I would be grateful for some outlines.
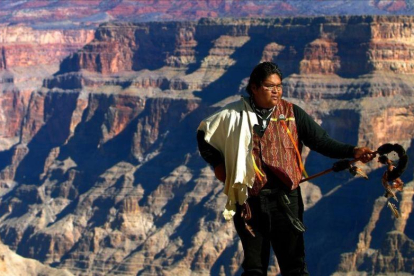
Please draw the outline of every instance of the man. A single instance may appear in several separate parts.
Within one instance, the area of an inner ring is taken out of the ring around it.
[[[300,152],[303,144],[324,155],[333,158],[358,158],[363,162],[368,162],[376,156],[369,148],[352,146],[332,139],[310,116],[297,106],[282,99],[282,74],[276,63],[264,62],[255,67],[251,74],[246,91],[250,96],[230,104],[201,122],[197,134],[200,153],[203,158],[214,167],[215,176],[225,183],[224,193],[229,197],[223,214],[227,220],[233,218],[236,230],[241,240],[244,252],[243,275],[266,275],[269,261],[270,247],[272,247],[277,258],[282,275],[308,275],[305,260],[303,233],[305,229],[303,225],[303,204],[299,184],[302,177],[302,173],[306,175],[301,159]]]

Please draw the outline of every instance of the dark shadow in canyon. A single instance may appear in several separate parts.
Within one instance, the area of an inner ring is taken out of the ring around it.
[[[231,262],[239,250],[238,245],[239,241],[239,237],[235,237],[232,244],[227,246],[219,256],[213,264],[210,271],[210,275],[220,275],[222,267],[224,270],[224,275],[232,275],[232,269],[234,269],[235,268],[231,266],[233,265],[237,265]],[[241,267],[239,267],[235,275],[241,275],[242,271]]]
[[[321,126],[327,133],[330,137],[340,142],[352,145],[357,145],[358,137],[358,130],[360,122],[360,115],[356,112],[352,110],[335,110],[330,113],[321,117],[322,122]],[[322,194],[324,194],[352,178],[351,174],[347,171],[343,171],[337,173],[333,172],[323,176],[311,180],[311,182],[317,185],[321,190]],[[312,150],[307,157],[305,167],[308,174],[310,176],[330,168],[332,168],[333,164],[339,160],[337,159],[333,159],[322,155]],[[347,158],[351,160],[353,158]]]
[[[201,162],[200,158],[193,156],[191,156],[187,165],[189,171],[193,173],[191,180],[186,183],[177,184],[171,191],[173,195],[173,198],[169,200],[163,208],[164,211],[161,217],[157,218],[154,222],[154,225],[158,228],[164,227],[167,223],[171,221],[172,216],[179,213],[184,200],[185,200],[187,194],[193,190],[194,190],[195,184],[194,180],[200,177],[200,172]],[[194,206],[189,206],[192,212],[187,212],[186,216],[190,215],[190,216],[194,217],[194,214],[203,214],[202,207],[198,208]],[[196,206],[203,206],[210,197],[207,196],[201,200]],[[200,210],[200,212],[195,212],[196,208]],[[212,194],[209,195],[212,196]],[[182,220],[185,221],[185,219]]]
[[[307,258],[308,268],[311,275],[331,275],[336,269],[340,261],[341,254],[354,251],[359,239],[359,235],[367,224],[371,216],[375,200],[383,195],[384,190],[380,182],[382,171],[378,170],[370,174],[371,182],[361,178],[356,178],[341,186],[331,194],[322,198],[316,205],[307,211],[304,216],[305,222],[307,229],[305,233],[305,246],[307,254]]]
[[[135,31],[135,42],[137,45],[136,49],[133,53],[133,57],[132,70],[139,71],[144,69],[151,70],[155,70],[165,66],[165,61],[167,58],[169,53],[174,53],[177,41],[176,40],[177,30],[180,26],[182,24],[178,22],[174,22],[168,25],[162,22],[152,22],[147,24],[148,30],[141,29],[137,28]]]
[[[186,75],[189,75],[195,72],[196,70],[200,69],[203,59],[208,56],[210,50],[212,46],[213,45],[211,41],[203,43],[198,43],[194,50],[196,54],[196,62],[188,65],[188,67],[186,71]]]
[[[186,71],[186,75],[192,74],[193,73],[200,68],[203,61],[209,54],[209,53],[213,46],[213,41],[219,37],[221,35],[218,33],[210,32],[206,32],[200,24],[197,24],[196,29],[194,36],[194,40],[197,41],[197,45],[194,49],[194,54],[196,59],[195,63],[189,64],[187,69]]]
[[[273,42],[286,46],[273,61],[279,65],[282,71],[284,78],[295,73],[299,73],[299,68],[300,62],[303,58],[303,54],[306,44],[316,38],[315,36],[301,33],[290,34],[290,43],[281,33],[272,38],[271,34],[266,34],[266,30],[261,30],[262,27],[253,28],[249,34],[250,40],[240,47],[236,49],[234,53],[229,57],[236,62],[219,78],[210,84],[200,92],[193,93],[202,99],[203,103],[208,104],[214,104],[228,97],[239,94],[241,80],[248,77],[255,66],[261,61],[263,51],[265,46]],[[265,32],[265,36],[262,32]]]
[[[170,240],[174,241],[179,239],[183,242],[179,246],[184,250],[193,247],[194,238],[194,234],[199,232],[202,225],[202,221],[201,223],[200,220],[205,220],[205,216],[206,212],[214,212],[213,210],[209,209],[206,210],[205,204],[209,201],[212,196],[214,196],[214,192],[212,191],[198,203],[191,202],[188,206],[188,210],[182,219],[182,223],[175,229],[174,233],[170,236]],[[179,261],[181,256],[177,254],[174,258],[174,263]],[[174,214],[180,213],[176,205],[174,209]],[[155,256],[155,260],[157,257],[161,257],[164,253],[162,252]],[[181,204],[181,201],[175,204]],[[162,227],[165,225],[159,225]],[[172,215],[172,212],[169,214]],[[164,220],[165,223],[165,217]]]
[[[261,56],[252,57],[251,53],[260,50],[254,50],[257,49],[261,50],[270,42],[262,37],[257,37],[250,40],[241,47],[235,50],[235,52],[229,58],[236,60],[235,64],[228,68],[224,74],[215,81],[211,83],[200,92],[195,92],[194,94],[202,99],[203,103],[211,105],[231,96],[239,94],[240,81],[249,76],[253,68],[259,63]]]
[[[394,230],[395,219],[391,212],[391,210],[385,205],[381,212],[379,219],[376,223],[376,226],[372,232],[371,237],[371,241],[370,248],[376,249],[378,250],[382,248],[386,239],[387,235],[390,231]],[[409,162],[406,171],[402,174],[400,178],[405,184],[413,181],[414,170],[412,157],[414,156],[414,139],[412,139],[410,147],[406,151],[409,158]],[[412,240],[414,240],[414,220],[413,216],[408,216],[407,223],[404,232],[405,235]],[[402,202],[401,192],[397,192],[398,203],[394,200],[390,200],[390,202],[394,203],[397,207],[400,212],[401,210],[401,200]],[[388,156],[393,160],[399,159],[391,156],[395,154],[391,152]],[[379,170],[383,172],[387,171],[383,165]],[[378,179],[378,183],[374,183],[379,185],[380,181],[379,177],[374,179]]]
[[[11,148],[0,152],[0,172],[8,166],[12,164],[12,158],[14,154],[15,150],[15,148],[13,147]]]
[[[329,275],[335,271],[340,259],[340,254],[350,251],[357,242],[358,236],[369,219],[372,209],[374,200],[381,195],[379,188],[383,188],[376,185],[378,192],[369,191],[369,182],[357,178],[353,179],[348,171],[333,172],[310,181],[321,189],[322,195],[332,192],[329,196],[324,197],[313,207],[304,214],[305,225],[308,229],[305,233],[305,245],[307,256],[308,269],[311,275]],[[360,115],[352,110],[336,110],[329,114],[321,117],[322,123],[321,127],[326,130],[330,137],[341,142],[353,145],[357,145],[358,135],[358,128],[360,121]],[[305,166],[309,176],[330,168],[338,160],[323,156],[312,150],[307,158]],[[350,214],[357,215],[357,217],[351,217]]]
[[[75,134],[72,138],[62,149],[58,159],[63,160],[70,158],[77,164],[75,170],[80,172],[73,181],[73,185],[77,192],[78,196],[88,191],[94,186],[100,185],[100,175],[116,164],[122,161],[126,161],[133,164],[137,162],[132,156],[130,147],[137,125],[138,117],[134,119],[127,125],[123,131],[116,136],[99,147],[101,137],[97,135],[102,133],[100,128],[105,120],[105,115],[111,103],[111,99],[106,99],[108,104],[105,104],[105,99],[102,99],[102,105],[89,120],[86,120],[87,110],[84,114],[82,121],[75,130]],[[71,213],[82,204],[77,197],[57,215],[55,223],[67,215]],[[105,199],[99,199],[96,204],[98,204],[97,208],[105,208]],[[95,225],[103,221],[102,217],[99,215],[98,221],[89,221]]]
[[[64,75],[65,73],[78,72],[79,72],[81,68],[80,63],[80,54],[83,52],[79,51],[81,52],[74,53],[70,55],[63,59],[59,66],[59,70],[53,75],[54,77]],[[91,46],[86,45],[83,49],[89,49],[87,48]],[[47,82],[45,83],[43,84],[47,84]],[[49,86],[48,84],[46,87]]]
[[[102,134],[101,126],[106,124],[106,115],[112,104],[112,96],[99,96],[99,106],[92,115],[87,109],[84,113],[82,120],[78,125],[74,135],[62,149],[58,159],[62,161],[70,157],[77,165],[74,170],[79,171],[72,184],[76,188],[78,196],[88,191],[94,186],[98,187],[100,182],[100,175],[118,163],[124,161],[136,165],[140,163],[133,155],[132,150],[139,126],[143,131],[139,133],[141,141],[138,145],[143,155],[160,150],[160,153],[150,160],[143,163],[135,174],[135,185],[140,184],[144,190],[144,199],[140,201],[141,206],[145,204],[147,198],[158,186],[162,178],[167,176],[180,164],[184,164],[189,148],[194,152],[196,140],[188,142],[188,138],[195,129],[189,129],[187,125],[173,124],[180,119],[182,107],[187,102],[180,100],[175,100],[166,102],[177,112],[165,113],[166,118],[162,119],[158,128],[151,131],[160,131],[154,142],[149,144],[151,132],[147,133],[144,129],[150,120],[152,113],[157,111],[157,106],[163,103],[156,99],[148,100],[146,107],[136,118],[132,119],[120,133],[99,147]],[[72,212],[79,203],[69,205],[57,216],[57,220]],[[89,221],[96,226],[100,222]],[[178,135],[170,135],[178,130]],[[102,204],[98,204],[97,208],[103,208]]]
[[[309,228],[305,234],[308,267],[311,274],[318,275],[329,275],[336,271],[338,265],[341,259],[341,254],[349,252],[354,252],[359,239],[359,234],[363,231],[371,217],[375,201],[379,198],[383,197],[384,189],[381,183],[381,178],[386,168],[383,166],[369,173],[369,180],[358,178],[354,178],[348,182],[336,180],[328,177],[322,184],[326,187],[331,182],[335,182],[343,185],[336,187],[339,188],[323,198],[313,207],[305,212],[305,225]],[[384,206],[372,234],[372,238],[370,248],[376,249],[380,249],[387,233],[394,230],[394,221],[393,216],[389,208]],[[412,167],[412,161],[411,159],[408,168],[401,177],[405,183],[412,181],[414,171]],[[405,230],[405,234],[412,239],[413,219],[409,219]],[[414,152],[412,140],[410,148],[406,151],[409,156],[413,156]],[[401,193],[397,196],[401,201]],[[367,271],[372,271],[370,266]]]
[[[158,186],[161,182],[163,177],[166,177],[179,166],[187,163],[186,160],[189,156],[187,155],[196,151],[196,129],[199,123],[191,118],[198,117],[194,112],[190,114],[179,123],[172,126],[174,130],[169,132],[150,147],[158,149],[158,154],[150,160],[144,163],[134,174],[135,179],[134,183],[137,185],[140,184],[144,190],[144,197],[140,200],[140,205],[146,205],[148,202],[148,197],[152,192],[156,190]]]
[[[100,142],[103,138],[102,133],[102,127],[107,126],[108,122],[107,114],[111,114],[109,110],[114,103],[114,95],[109,96],[105,95],[89,95],[94,98],[99,104],[98,108],[92,112],[89,106],[94,104],[91,99],[87,109],[84,111],[81,122],[77,126],[73,136],[66,145],[62,146],[58,160],[64,160],[70,157],[76,164],[76,170],[81,171],[84,178],[84,184],[78,185],[79,193],[81,194],[90,189],[95,183],[100,175],[108,169],[123,160],[135,163],[131,155],[130,146],[132,143],[133,135],[136,131],[138,117],[132,119],[128,125],[117,135],[105,143]]]
[[[337,72],[338,75],[344,78],[357,78],[362,75],[369,73],[373,70],[372,65],[370,65],[370,60],[369,53],[371,45],[371,36],[372,38],[371,24],[359,24],[362,19],[355,17],[351,17],[344,31],[343,29],[339,35],[335,40],[338,46],[338,55],[340,59],[340,68]]]
[[[45,123],[27,145],[29,152],[23,159],[16,170],[15,180],[19,183],[40,184],[40,179],[45,169],[45,163],[50,154],[52,149],[63,145],[69,134],[72,113],[75,109],[78,96],[78,93],[50,93],[45,96],[44,106],[45,114]]]
[[[414,154],[414,139],[412,139],[411,142],[409,149],[407,149],[407,154],[409,158],[409,161],[407,169],[401,177],[402,181],[405,183],[412,182],[414,177],[414,158],[413,160]],[[412,211],[411,214],[408,219],[407,222],[404,233],[406,234],[408,238],[414,241],[414,217]],[[412,189],[414,189],[413,184],[411,184]],[[414,197],[410,200],[414,201]]]

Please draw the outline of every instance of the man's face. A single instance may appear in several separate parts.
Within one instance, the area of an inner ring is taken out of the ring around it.
[[[264,80],[261,86],[258,87],[252,86],[253,99],[255,103],[258,107],[265,108],[271,108],[278,103],[282,96],[282,82],[280,78],[277,74],[271,74],[268,78]]]

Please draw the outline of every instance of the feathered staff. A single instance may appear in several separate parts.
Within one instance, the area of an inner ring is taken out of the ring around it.
[[[386,143],[378,148],[374,153],[379,155],[378,161],[382,164],[387,165],[387,169],[382,176],[382,184],[385,190],[384,197],[388,198],[387,205],[391,210],[396,218],[400,216],[395,204],[391,203],[389,199],[393,199],[398,202],[396,195],[396,192],[403,190],[403,181],[399,178],[406,169],[408,162],[408,157],[402,145]],[[352,164],[360,160],[358,158],[353,160],[341,160],[333,164],[332,168],[326,170],[301,180],[303,182],[310,180],[328,173],[332,171],[337,172],[348,169],[351,174],[355,176],[358,175],[368,180],[368,176],[359,168]],[[396,152],[399,158],[397,166],[394,166],[394,162],[388,159],[387,155],[393,151]]]

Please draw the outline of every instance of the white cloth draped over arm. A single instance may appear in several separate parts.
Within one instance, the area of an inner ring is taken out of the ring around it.
[[[230,104],[214,114],[202,121],[198,129],[205,131],[205,141],[221,152],[225,160],[226,176],[224,191],[228,198],[223,214],[226,220],[230,220],[236,212],[236,203],[242,204],[246,201],[248,194],[247,188],[252,186],[254,181],[255,173],[253,165],[252,146],[252,126],[257,124],[257,118],[255,114],[247,103],[248,99],[241,99],[241,100]]]

